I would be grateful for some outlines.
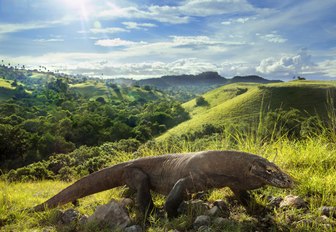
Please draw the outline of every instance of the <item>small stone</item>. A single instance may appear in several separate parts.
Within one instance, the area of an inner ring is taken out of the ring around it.
[[[102,221],[109,225],[111,228],[118,227],[122,229],[126,228],[131,222],[131,220],[126,209],[119,203],[115,200],[111,200],[109,203],[104,205],[98,206],[96,210],[93,215],[92,215],[88,218],[88,222],[95,221]]]
[[[221,225],[231,222],[229,219],[221,217],[218,217],[214,219],[213,222],[215,225]]]
[[[142,232],[142,227],[138,225],[133,225],[128,227],[127,227],[123,230],[126,232]]]
[[[321,213],[321,215],[325,215],[325,216],[329,217],[331,216],[336,217],[336,207],[326,206],[322,206],[322,208],[321,206],[319,210]]]
[[[216,200],[213,204],[213,205],[218,207],[219,208],[221,212],[220,216],[226,218],[228,218],[230,215],[230,211],[226,203],[222,200]]]
[[[66,224],[69,224],[75,221],[77,221],[80,216],[80,213],[74,209],[69,209],[64,212],[63,213],[61,217],[62,222]]]
[[[322,223],[330,221],[329,220],[329,219],[326,215],[322,215],[316,218],[318,222],[322,222]]]
[[[88,221],[88,216],[86,215],[82,215],[79,219],[78,221],[79,225],[85,225]]]
[[[211,231],[209,227],[205,225],[201,226],[200,226],[197,231],[200,232],[208,232],[209,231],[210,232]]]
[[[268,201],[268,205],[271,207],[277,208],[281,205],[280,204],[283,200],[283,198],[281,197],[276,197],[271,196],[267,197]]]
[[[123,198],[122,200],[121,198],[120,204],[124,207],[133,207],[135,205],[134,201],[130,198]]]
[[[206,215],[202,215],[198,216],[195,220],[193,224],[193,227],[196,229],[200,228],[202,226],[206,226],[210,225],[210,217]]]
[[[221,212],[221,211],[218,206],[215,206],[213,207],[207,211],[207,215],[212,216],[210,217],[219,216]]]
[[[177,211],[179,212],[177,213],[186,213],[191,209],[195,211],[199,214],[202,214],[206,212],[209,208],[209,206],[201,200],[193,200],[191,201],[183,201],[180,205]]]
[[[303,199],[298,196],[288,195],[280,202],[280,208],[287,207],[301,208],[307,208],[307,204]]]

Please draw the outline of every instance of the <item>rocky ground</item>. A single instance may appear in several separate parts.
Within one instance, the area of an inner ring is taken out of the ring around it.
[[[336,207],[328,206],[323,206],[319,208],[317,213],[312,213],[307,202],[299,196],[289,195],[283,198],[271,196],[266,197],[267,201],[267,206],[255,205],[246,210],[242,207],[234,200],[229,201],[217,200],[213,202],[209,202],[201,199],[196,199],[184,202],[180,205],[179,210],[180,214],[186,216],[170,221],[166,218],[163,210],[157,210],[154,217],[147,222],[132,218],[129,212],[133,210],[134,202],[129,197],[118,201],[112,199],[108,204],[104,205],[98,206],[94,214],[89,216],[80,214],[77,210],[72,208],[65,211],[56,210],[55,216],[57,224],[63,227],[68,225],[76,231],[94,231],[98,229],[102,231],[122,231],[129,232],[158,231],[159,227],[163,231],[169,231],[173,232],[186,231],[190,232],[197,231],[293,231],[311,230],[308,228],[317,228],[321,231],[332,231],[336,230]],[[47,226],[43,231],[46,232],[50,231]],[[283,219],[279,220],[279,215]],[[277,218],[275,215],[277,211]]]

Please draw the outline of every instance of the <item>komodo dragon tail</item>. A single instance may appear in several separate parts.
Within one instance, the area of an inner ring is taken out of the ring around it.
[[[83,197],[106,190],[111,189],[115,187],[121,186],[125,184],[122,180],[122,175],[125,167],[128,163],[121,163],[108,168],[103,169],[86,176],[72,184],[48,200],[41,204],[34,207],[32,211],[42,211],[48,208],[53,208],[76,200]]]

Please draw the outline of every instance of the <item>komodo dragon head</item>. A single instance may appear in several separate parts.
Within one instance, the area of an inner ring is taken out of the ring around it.
[[[249,170],[250,174],[255,177],[262,181],[266,184],[277,187],[282,188],[291,188],[294,186],[294,182],[292,178],[281,170],[274,164],[264,159],[256,159],[252,164]]]

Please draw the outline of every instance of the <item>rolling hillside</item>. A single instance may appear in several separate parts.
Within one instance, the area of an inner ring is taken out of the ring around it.
[[[14,95],[14,90],[15,88],[10,84],[13,82],[5,80],[1,78],[0,79],[0,100],[6,100],[11,99]]]
[[[188,132],[193,133],[202,130],[203,124],[210,124],[219,127],[227,123],[237,123],[250,122],[254,120],[258,120],[261,111],[266,112],[280,108],[285,110],[293,108],[298,109],[305,116],[318,115],[322,118],[327,117],[327,97],[329,92],[335,100],[336,92],[336,82],[306,81],[293,81],[291,82],[262,85],[245,83],[238,83],[224,86],[209,92],[203,95],[204,99],[208,102],[203,106],[196,106],[195,98],[183,105],[190,114],[192,118],[171,129],[157,139],[163,139],[173,135],[181,135]]]

